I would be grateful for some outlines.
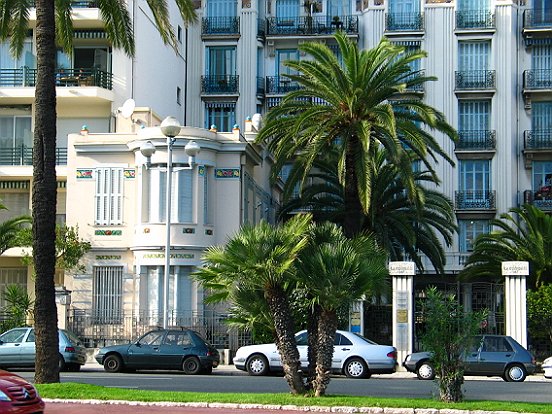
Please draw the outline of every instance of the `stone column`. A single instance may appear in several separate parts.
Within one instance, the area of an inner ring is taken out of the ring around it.
[[[505,278],[505,312],[506,334],[513,338],[527,349],[527,319],[526,296],[526,278],[529,274],[529,263],[522,261],[513,261],[511,262],[502,262],[502,274]]]
[[[407,355],[413,351],[413,322],[414,318],[413,283],[413,277],[415,274],[415,266],[413,262],[389,262],[389,273],[392,277],[393,301],[393,344],[397,349],[397,354],[398,370],[404,370],[402,363]]]

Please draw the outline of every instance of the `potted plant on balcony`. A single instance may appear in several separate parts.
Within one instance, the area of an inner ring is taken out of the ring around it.
[[[306,25],[307,33],[313,33],[313,29],[314,25],[312,14],[315,13],[321,12],[322,8],[321,3],[315,0],[304,0],[304,9],[306,13]]]

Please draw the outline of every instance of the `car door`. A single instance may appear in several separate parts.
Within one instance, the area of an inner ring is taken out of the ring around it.
[[[160,351],[160,347],[163,341],[165,333],[164,331],[153,331],[144,335],[135,343],[130,345],[128,351],[127,366],[139,369],[145,369],[149,368],[153,369],[160,368],[164,368],[163,363],[161,360]]]
[[[194,352],[195,345],[189,332],[185,331],[169,331],[165,337],[159,349],[158,353],[159,365],[166,368],[175,369],[181,369],[183,358],[184,355],[193,354],[197,355],[197,351]]]
[[[0,336],[0,367],[20,366],[20,356],[22,344],[27,335],[29,328],[18,328],[8,331]]]
[[[479,373],[486,375],[497,375],[501,376],[504,372],[506,366],[513,358],[515,354],[514,350],[508,341],[503,336],[495,335],[485,335],[482,348],[481,349],[479,363]]]
[[[35,338],[35,333],[34,329],[29,329],[24,339],[21,344],[20,351],[20,357],[19,359],[22,366],[35,366],[36,347]]]
[[[332,362],[332,369],[341,369],[344,362],[353,351],[353,344],[350,340],[340,333],[336,333],[334,344],[334,350]]]
[[[477,373],[479,369],[479,365],[480,351],[483,344],[483,337],[479,335],[474,337],[470,345],[464,352],[463,356],[464,366],[464,370],[466,374],[473,373]]]

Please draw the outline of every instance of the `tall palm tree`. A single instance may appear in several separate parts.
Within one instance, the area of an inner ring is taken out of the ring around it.
[[[281,103],[268,112],[257,141],[266,141],[277,159],[275,169],[278,174],[284,164],[295,158],[303,165],[304,177],[308,174],[318,156],[334,145],[339,149],[338,176],[345,189],[344,196],[346,214],[344,220],[344,231],[350,237],[362,229],[362,216],[369,211],[372,187],[371,178],[375,167],[373,162],[374,148],[384,146],[389,162],[399,165],[404,186],[412,196],[414,186],[409,159],[403,155],[408,151],[414,152],[434,175],[430,162],[439,156],[452,163],[430,131],[442,132],[454,140],[456,134],[453,128],[447,123],[443,114],[407,92],[408,88],[420,85],[435,78],[423,76],[422,72],[412,72],[409,64],[427,55],[423,51],[405,52],[403,48],[393,45],[384,38],[374,49],[360,51],[356,43],[340,32],[334,35],[339,47],[340,58],[325,44],[311,42],[300,45],[301,50],[313,58],[306,60],[285,62],[296,74],[285,75],[300,85],[300,89],[286,94]]]
[[[316,346],[313,355],[316,359],[315,377],[311,386],[316,396],[323,396],[329,382],[333,355],[335,334],[338,324],[338,310],[349,306],[353,300],[385,291],[387,273],[386,254],[377,244],[372,236],[360,235],[352,239],[345,238],[341,228],[331,222],[311,226],[311,236],[308,247],[299,254],[296,276],[297,280],[309,294],[313,307],[318,310],[315,316],[318,320],[314,332],[309,332],[309,347]],[[311,337],[317,338],[311,341]]]
[[[33,157],[33,188],[32,195],[33,217],[33,257],[36,276],[35,290],[36,296],[35,311],[36,361],[35,382],[40,383],[59,382],[59,371],[56,358],[52,358],[58,351],[57,319],[54,286],[55,252],[56,175],[55,168],[56,126],[56,96],[55,67],[56,43],[71,53],[73,34],[71,15],[71,0],[0,0],[0,41],[10,40],[12,53],[16,56],[21,55],[28,28],[30,9],[36,8],[36,27],[37,75],[35,91]],[[99,0],[97,2],[108,38],[115,48],[120,48],[130,56],[134,54],[134,42],[132,22],[126,2],[119,0]],[[166,0],[145,0],[151,10],[163,43],[176,47],[176,37],[170,23]],[[184,22],[193,22],[196,18],[192,0],[175,0]]]
[[[452,202],[441,193],[431,188],[438,184],[432,174],[427,171],[413,171],[414,195],[420,202],[412,202],[406,193],[397,165],[386,162],[385,149],[381,148],[375,152],[374,161],[375,168],[370,179],[372,187],[369,211],[364,216],[362,229],[373,234],[377,241],[388,253],[391,260],[403,260],[407,257],[414,262],[419,269],[424,269],[421,253],[426,255],[437,272],[442,273],[445,265],[445,255],[442,242],[450,246],[456,227]],[[342,225],[345,218],[344,195],[343,185],[339,181],[337,167],[337,152],[333,148],[314,161],[313,168],[301,188],[303,166],[295,165],[291,170],[284,187],[284,202],[279,213],[281,218],[285,218],[297,211],[310,211],[317,222],[328,220]]]
[[[294,270],[294,264],[298,255],[308,242],[308,230],[312,219],[310,215],[298,215],[281,226],[275,227],[263,221],[256,226],[244,225],[227,243],[224,247],[217,246],[208,248],[204,256],[204,266],[193,274],[195,279],[200,281],[204,288],[224,291],[221,287],[227,285],[227,292],[233,290],[228,287],[239,285],[247,290],[254,291],[262,291],[274,325],[275,341],[281,358],[284,374],[293,394],[302,394],[305,390],[300,371],[299,355],[295,340],[295,329],[288,296],[288,289]]]
[[[460,277],[466,279],[477,277],[498,278],[501,274],[501,266],[503,261],[528,261],[530,268],[530,277],[528,281],[529,288],[537,288],[545,284],[552,283],[552,217],[536,207],[527,204],[519,208],[511,208],[508,213],[501,214],[500,218],[490,221],[491,226],[497,229],[488,234],[482,234],[476,239],[473,252],[469,257]]]

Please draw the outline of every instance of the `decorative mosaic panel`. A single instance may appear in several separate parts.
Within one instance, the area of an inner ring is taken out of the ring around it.
[[[170,254],[170,258],[175,259],[194,259],[196,255],[192,254],[178,253],[172,253],[174,254]],[[145,254],[143,257],[146,259],[156,259],[165,258],[165,254],[163,253],[148,253],[150,254]]]
[[[96,255],[96,260],[121,260],[123,256],[119,255]]]
[[[213,235],[213,230],[211,229],[206,229],[205,232],[206,235]]]
[[[226,179],[228,178],[233,179],[240,178],[240,174],[241,172],[239,168],[222,168],[220,169],[215,169],[215,177],[218,179]]]
[[[76,172],[76,178],[79,179],[93,179],[93,170],[91,169],[77,169]]]
[[[136,170],[134,169],[124,169],[124,178],[127,179],[134,179],[136,175]]]
[[[94,234],[98,236],[121,236],[122,234],[122,230],[111,230],[107,229],[105,230],[95,230],[95,232]]]
[[[195,228],[183,228],[182,232],[186,234],[195,234]]]
[[[204,165],[202,165],[198,167],[198,175],[200,176],[204,176],[205,174],[206,169]]]

